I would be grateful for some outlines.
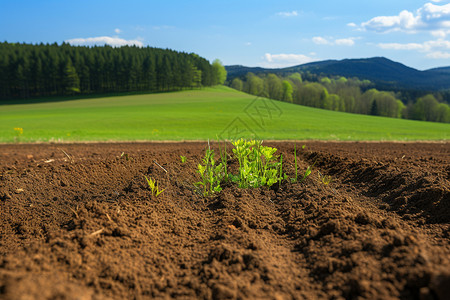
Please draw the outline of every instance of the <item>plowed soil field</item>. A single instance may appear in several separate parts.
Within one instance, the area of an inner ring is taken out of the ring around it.
[[[450,299],[450,143],[355,143],[313,142],[297,143],[300,176],[315,162],[312,174],[302,183],[283,182],[270,188],[242,189],[228,183],[221,192],[211,197],[205,197],[192,185],[200,179],[196,171],[204,153],[206,143],[152,143],[0,145],[0,299],[363,299]],[[283,154],[284,169],[290,177],[294,176],[294,142],[264,142]],[[164,192],[158,197],[153,197],[143,175],[156,179]],[[331,183],[323,184],[318,173],[332,177]],[[229,160],[231,170],[236,170],[236,161]],[[180,154],[187,157],[187,163],[181,163]]]

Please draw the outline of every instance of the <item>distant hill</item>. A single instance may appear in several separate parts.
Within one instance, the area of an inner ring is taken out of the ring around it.
[[[375,83],[378,87],[386,89],[431,90],[429,91],[450,90],[450,67],[438,68],[424,71],[420,71],[383,57],[372,57],[374,58],[360,59],[328,60],[300,65],[292,67],[275,69],[267,69],[255,67],[233,66],[227,66],[228,78],[231,79],[237,77],[243,76],[249,72],[257,73],[275,73],[280,74],[296,72],[308,72],[319,75],[330,76],[334,75],[348,77],[356,77],[362,80],[366,79]]]
[[[450,67],[441,67],[439,68],[434,68],[427,71],[431,72],[447,73],[450,73]]]

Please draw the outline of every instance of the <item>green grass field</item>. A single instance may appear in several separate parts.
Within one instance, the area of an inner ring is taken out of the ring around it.
[[[23,142],[64,142],[87,141],[188,140],[201,140],[223,138],[230,139],[240,137],[280,140],[291,139],[302,140],[307,139],[330,140],[445,140],[450,139],[450,124],[433,123],[333,112],[264,99],[238,92],[226,87],[217,87],[198,90],[167,93],[98,98],[63,101],[41,102],[31,103],[27,101],[21,104],[7,105],[0,105],[0,143]],[[19,135],[13,128],[23,128],[23,134]]]

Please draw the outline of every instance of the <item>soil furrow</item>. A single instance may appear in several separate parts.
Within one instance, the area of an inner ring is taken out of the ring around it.
[[[450,282],[450,198],[450,143],[334,143],[306,142],[297,144],[299,179],[308,166],[314,165],[312,174],[302,182],[286,181],[272,188],[242,189],[230,184],[225,185],[223,191],[211,197],[203,197],[193,183],[198,182],[197,166],[204,154],[205,143],[126,144],[0,145],[0,299],[356,299],[448,299]],[[282,155],[288,177],[294,177],[294,142],[272,142]],[[143,175],[156,180],[164,192],[158,197],[152,196]],[[321,182],[319,172],[332,178],[331,183]],[[230,170],[236,169],[235,162],[230,160]],[[183,164],[179,155],[187,156]]]

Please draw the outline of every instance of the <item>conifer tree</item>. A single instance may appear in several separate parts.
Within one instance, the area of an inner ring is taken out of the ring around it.
[[[65,94],[71,95],[80,92],[80,81],[77,73],[75,68],[72,63],[71,59],[68,59],[65,66],[64,70],[63,85]]]

